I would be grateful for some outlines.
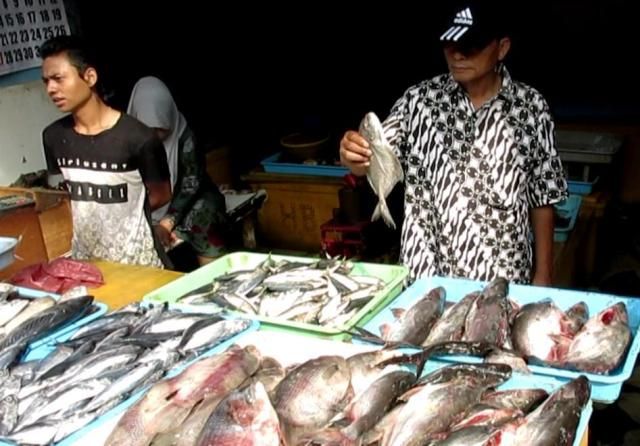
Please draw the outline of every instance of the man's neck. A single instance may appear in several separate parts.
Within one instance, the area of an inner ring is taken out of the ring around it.
[[[502,76],[498,73],[493,71],[486,76],[469,83],[464,84],[463,86],[476,110],[483,106],[486,102],[495,96],[500,90],[502,83]]]
[[[103,131],[112,127],[116,123],[119,113],[107,105],[97,95],[92,95],[90,99],[81,107],[73,113],[73,116],[75,124],[74,128],[79,133],[87,135],[95,135]]]

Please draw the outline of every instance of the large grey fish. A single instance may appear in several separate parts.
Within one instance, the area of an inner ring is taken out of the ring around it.
[[[590,397],[590,383],[586,377],[581,376],[555,390],[549,398],[536,409],[524,418],[524,422],[518,421],[507,424],[494,434],[487,444],[493,446],[518,446],[525,445],[548,446],[568,446],[573,444],[576,435],[576,431],[583,409]]]
[[[396,309],[392,310],[397,319],[391,324],[383,324],[380,328],[383,340],[393,343],[406,343],[414,345],[421,345],[427,337],[431,329],[442,313],[445,299],[445,290],[442,286],[429,290],[426,296],[417,301],[408,310],[400,310]]]
[[[383,375],[375,381],[362,393],[354,398],[344,410],[341,417],[333,423],[337,425],[348,425],[342,429],[332,428],[323,430],[314,434],[309,435],[312,444],[330,446],[357,446],[359,437],[374,427],[389,411],[395,403],[397,398],[406,392],[416,382],[416,377],[413,373],[399,370],[390,372]]]
[[[509,379],[511,372],[510,367],[503,365],[484,364],[474,365],[465,364],[449,366],[439,369],[422,379],[420,385],[413,388],[400,399],[407,401],[398,415],[393,427],[381,442],[381,446],[419,446],[431,440],[435,434],[447,431],[451,425],[467,413],[474,405],[480,401],[482,395],[488,388],[493,388]]]
[[[435,323],[423,345],[426,346],[442,342],[453,341],[458,341],[462,340],[464,332],[466,318],[470,308],[480,294],[479,292],[472,292],[456,303],[445,310],[441,318]]]
[[[348,364],[342,356],[321,356],[310,360],[294,368],[280,383],[275,390],[273,401],[274,405],[284,429],[288,444],[294,444],[303,436],[323,427],[348,404],[353,395],[353,390],[351,386],[351,372]]]
[[[486,286],[479,297],[475,299],[470,308],[466,319],[463,340],[470,342],[484,342],[501,347],[509,340],[509,318],[511,306],[507,299],[508,289],[508,282],[503,278],[500,277],[495,279]]]
[[[404,180],[404,175],[401,163],[392,148],[385,135],[381,122],[375,113],[369,112],[364,117],[359,127],[359,132],[362,137],[368,141],[372,155],[369,168],[367,170],[367,178],[371,187],[378,197],[378,203],[372,215],[372,222],[382,217],[388,226],[395,229],[396,225],[387,206],[386,199],[393,189],[396,184]]]
[[[260,363],[260,353],[252,346],[241,348],[234,346],[223,353],[202,359],[192,364],[181,373],[173,378],[158,382],[135,404],[123,415],[105,443],[108,446],[120,445],[125,446],[148,445],[157,434],[170,432],[176,429],[188,416],[194,406],[205,398],[221,398],[237,387],[255,373]]]
[[[583,371],[595,373],[608,373],[620,365],[625,355],[631,339],[631,333],[628,323],[628,316],[625,304],[620,302],[602,311],[592,318],[588,320],[572,341],[563,362],[570,367]]]
[[[281,430],[278,416],[271,403],[264,387],[260,382],[254,382],[244,389],[234,391],[221,401],[206,422],[196,443],[197,446],[243,445],[264,446],[278,446],[282,443]]]
[[[544,361],[557,361],[564,357],[573,334],[571,330],[572,324],[568,317],[551,300],[544,300],[539,302],[527,304],[522,307],[515,318],[512,329],[512,340],[515,350],[526,358],[534,357]]]

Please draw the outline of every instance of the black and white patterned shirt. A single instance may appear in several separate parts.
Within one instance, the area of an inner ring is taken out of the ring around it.
[[[409,88],[394,106],[384,125],[386,134],[401,160],[405,174],[405,217],[401,237],[401,261],[410,269],[412,278],[437,275],[486,280],[501,276],[518,283],[527,283],[531,280],[532,251],[529,209],[559,202],[568,195],[565,175],[555,147],[554,124],[546,102],[539,92],[524,84],[512,80],[506,69],[501,67],[502,87],[495,97],[476,110],[463,88],[447,73]]]

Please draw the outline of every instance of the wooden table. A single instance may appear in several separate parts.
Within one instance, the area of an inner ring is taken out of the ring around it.
[[[96,299],[108,305],[110,309],[116,309],[133,302],[139,301],[148,293],[182,276],[183,273],[155,268],[121,264],[103,261],[93,261],[92,263],[102,272],[105,284],[98,288],[91,288],[89,291]]]

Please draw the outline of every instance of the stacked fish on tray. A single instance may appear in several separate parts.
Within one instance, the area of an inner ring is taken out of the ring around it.
[[[48,296],[34,299],[21,297],[16,288],[9,287],[0,292],[0,370],[4,370],[20,360],[30,344],[54,333],[61,328],[72,323],[96,310],[91,296],[84,296],[58,301]]]
[[[59,441],[83,427],[121,402],[133,393],[161,379],[167,371],[182,361],[189,361],[199,353],[245,330],[251,325],[251,321],[239,319],[224,319],[218,315],[180,312],[169,309],[164,305],[147,309],[133,305],[90,322],[74,333],[70,340],[57,344],[52,352],[42,359],[25,362],[5,370],[0,381],[0,437],[21,444],[48,444]]]
[[[211,283],[190,292],[178,298],[178,302],[188,304],[214,303],[222,307],[254,315],[329,326],[338,327],[347,322],[385,286],[384,282],[375,277],[351,275],[352,263],[336,259],[321,260],[314,263],[300,263],[283,260],[276,262],[269,257],[255,269],[247,271],[236,271],[214,278]]]
[[[411,369],[390,364],[411,360],[400,351],[391,349],[360,353],[353,356],[319,356],[284,370],[275,359],[264,357],[252,344],[242,348],[235,344],[225,352],[196,362],[175,377],[159,382],[121,417],[106,442],[106,446],[186,446],[233,445],[288,446],[309,445],[342,446],[365,445],[401,446],[435,445],[568,446],[573,444],[580,418],[590,395],[590,384],[586,378],[580,377],[555,390],[551,395],[542,389],[526,388],[499,391],[495,388],[511,379],[511,368],[505,364],[450,365],[417,379]]]
[[[444,350],[448,348],[463,353],[467,342],[468,352],[486,354],[488,362],[505,362],[522,371],[528,371],[527,364],[542,364],[556,367],[593,373],[607,374],[617,368],[623,360],[632,338],[625,303],[618,303],[589,318],[587,305],[582,301],[564,312],[548,299],[520,306],[508,297],[508,281],[498,278],[487,285],[483,290],[469,294],[459,301],[446,308],[446,290],[442,287],[434,288],[407,309],[393,309],[395,322],[380,326],[381,337],[384,341],[436,347],[441,343],[449,343]]]

